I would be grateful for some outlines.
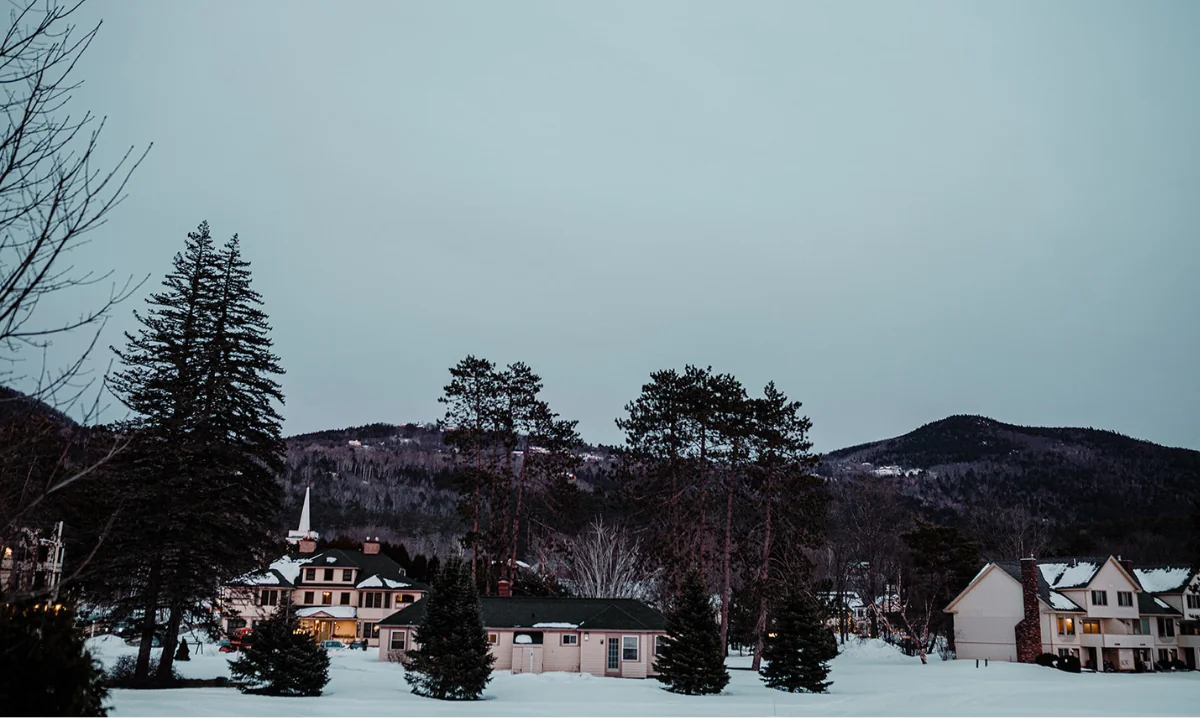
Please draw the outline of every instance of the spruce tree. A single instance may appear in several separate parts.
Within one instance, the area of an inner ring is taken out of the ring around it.
[[[238,659],[230,663],[230,671],[235,680],[245,681],[240,690],[245,693],[279,696],[320,696],[329,679],[328,671],[330,660],[327,650],[308,633],[301,630],[292,605],[279,607],[274,615],[257,623],[253,633],[253,640],[244,647]]]
[[[74,625],[73,611],[67,606],[53,606],[41,603],[24,602],[0,604],[0,703],[5,715],[54,716],[106,716],[103,702],[107,695],[103,671],[86,649],[83,635]]]
[[[729,675],[724,664],[724,652],[720,643],[720,628],[706,589],[698,573],[692,570],[685,577],[680,594],[675,598],[666,618],[667,642],[659,650],[656,663],[657,677],[672,692],[696,695],[720,693],[729,682]]]
[[[490,679],[494,657],[489,650],[477,592],[468,567],[459,559],[455,558],[448,561],[436,574],[428,596],[421,600],[427,603],[422,625],[415,630],[414,641],[420,649],[409,652],[405,678],[415,694],[445,700],[479,700]]]
[[[249,265],[241,257],[237,236],[217,250],[206,223],[190,235],[160,293],[152,295],[146,315],[134,314],[143,327],[135,334],[127,334],[127,348],[116,352],[124,365],[111,384],[115,394],[136,416],[122,428],[134,438],[124,460],[118,510],[124,513],[102,560],[112,563],[103,574],[114,578],[106,593],[115,597],[134,597],[143,617],[137,681],[145,681],[149,670],[150,646],[159,609],[169,609],[158,681],[169,680],[179,628],[186,614],[207,602],[215,602],[222,583],[269,560],[276,547],[269,531],[281,503],[281,490],[274,478],[282,468],[281,418],[274,407],[283,400],[275,376],[283,373],[272,350],[261,298],[250,286]]]
[[[767,664],[761,671],[762,679],[769,687],[790,692],[825,693],[831,682],[827,681],[832,634],[823,624],[820,607],[810,593],[801,589],[792,589],[787,592],[777,604],[774,619],[774,630],[766,638],[763,657]]]

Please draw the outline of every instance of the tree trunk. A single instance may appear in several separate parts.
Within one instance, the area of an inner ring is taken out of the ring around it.
[[[176,646],[183,613],[182,606],[177,602],[172,602],[168,622],[162,644],[162,652],[156,676],[156,682],[160,685],[168,685],[171,679]]]
[[[511,557],[509,567],[509,578],[511,582],[515,577],[520,521],[520,516],[526,479],[526,470],[531,457],[528,450],[528,441],[526,441],[526,450],[522,458],[522,463],[519,478],[515,509],[513,516],[511,546]]]
[[[723,655],[727,654],[731,593],[730,582],[731,543],[734,494],[734,472],[732,466],[728,475],[727,497],[727,506],[724,536],[722,578],[720,629],[720,643]]]
[[[134,681],[138,683],[146,681],[149,676],[149,667],[156,619],[161,567],[161,559],[157,557],[151,567],[149,580],[145,591],[143,606],[144,614],[142,620],[140,641],[134,677]]]
[[[759,573],[759,613],[756,623],[756,638],[755,651],[752,663],[752,669],[757,673],[761,667],[761,658],[765,643],[768,606],[767,589],[771,544],[771,511],[773,499],[771,475],[767,473],[765,493],[766,497],[763,550]]]

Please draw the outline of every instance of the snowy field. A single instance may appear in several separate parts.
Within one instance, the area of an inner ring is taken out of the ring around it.
[[[880,642],[851,643],[832,664],[830,695],[789,694],[765,688],[754,672],[732,669],[732,681],[722,695],[703,697],[678,696],[664,691],[657,681],[604,678],[561,673],[513,675],[496,671],[482,702],[441,702],[411,695],[398,665],[378,661],[376,651],[332,651],[331,680],[323,696],[316,698],[278,698],[242,695],[235,688],[207,688],[142,691],[116,690],[110,695],[111,716],[371,716],[394,715],[445,716],[694,716],[912,715],[1089,715],[1200,715],[1200,672],[1169,674],[1070,674],[1035,666],[998,663],[976,669],[973,661],[932,662],[925,666]],[[191,662],[178,664],[184,678],[228,677],[228,654],[216,654],[214,646],[204,646],[202,655],[194,648]],[[108,635],[88,642],[95,655],[108,667],[119,656],[136,650]],[[749,658],[730,657],[730,666],[749,666]]]

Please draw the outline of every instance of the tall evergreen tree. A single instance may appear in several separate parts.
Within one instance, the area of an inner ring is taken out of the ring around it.
[[[807,590],[795,588],[785,594],[776,607],[773,630],[766,639],[763,655],[768,664],[760,670],[762,679],[769,687],[790,692],[826,693],[829,684],[827,662],[831,659],[830,650],[836,655],[836,647],[832,633],[823,624],[820,606]]]
[[[312,635],[301,630],[292,604],[279,607],[273,615],[257,623],[254,632],[254,640],[246,645],[236,661],[230,662],[230,672],[234,678],[243,681],[242,692],[280,696],[320,696],[329,679],[330,658],[326,649],[317,642]]]
[[[142,682],[148,677],[150,652],[160,610],[167,609],[166,638],[157,674],[162,682],[170,678],[176,638],[185,614],[205,602],[214,601],[223,582],[264,562],[275,547],[270,530],[282,496],[274,476],[282,467],[281,419],[273,406],[283,398],[274,376],[283,373],[272,351],[261,298],[250,286],[249,265],[242,258],[236,236],[217,251],[206,223],[189,236],[184,252],[177,255],[163,291],[151,297],[147,315],[135,314],[142,327],[136,335],[127,334],[127,348],[115,351],[124,365],[111,384],[115,394],[136,416],[123,428],[135,438],[127,454],[123,483],[116,490],[124,516],[102,560],[111,561],[109,595],[134,598],[141,615],[142,641],[134,680]]]
[[[490,679],[494,659],[489,650],[476,587],[469,570],[460,559],[453,558],[440,568],[434,578],[429,595],[422,599],[426,604],[424,619],[415,632],[414,641],[420,649],[409,652],[405,678],[415,694],[443,700],[478,700]]]
[[[656,663],[657,677],[673,692],[695,695],[720,693],[729,682],[729,675],[724,664],[724,651],[720,643],[720,630],[717,618],[709,600],[709,595],[698,572],[692,571],[685,576],[680,594],[676,596],[666,616],[667,642],[659,649]]]

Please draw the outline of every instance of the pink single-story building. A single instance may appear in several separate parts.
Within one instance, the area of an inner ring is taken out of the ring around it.
[[[521,673],[538,673],[555,671],[587,673],[598,676],[644,678],[658,675],[654,669],[655,656],[666,635],[664,617],[660,612],[635,599],[552,598],[503,596],[481,598],[481,610],[491,652],[496,658],[494,669]],[[414,644],[414,632],[423,620],[427,601],[423,599],[404,608],[379,622],[380,660],[403,661],[406,651],[420,647]]]

